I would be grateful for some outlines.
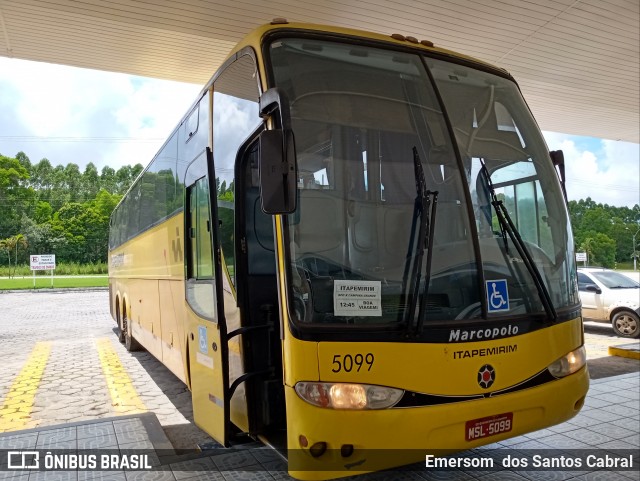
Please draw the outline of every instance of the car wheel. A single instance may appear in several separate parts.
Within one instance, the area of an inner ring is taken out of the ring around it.
[[[640,320],[637,314],[630,311],[618,311],[612,318],[612,327],[616,334],[623,337],[632,338],[636,338],[640,337]]]

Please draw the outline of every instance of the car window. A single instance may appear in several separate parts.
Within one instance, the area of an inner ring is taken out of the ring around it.
[[[616,272],[608,271],[603,271],[601,272],[593,272],[594,277],[608,288],[636,288],[640,285],[635,281],[624,275]]]
[[[578,272],[578,284],[579,290],[585,290],[587,285],[594,284],[594,281],[589,277],[586,274]]]

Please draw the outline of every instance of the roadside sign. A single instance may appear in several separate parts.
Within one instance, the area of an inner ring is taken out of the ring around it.
[[[47,255],[30,255],[30,267],[32,271],[41,270],[55,270],[56,267],[55,256],[56,255],[51,254]]]
[[[576,252],[575,256],[577,262],[587,262],[587,253],[585,252]]]

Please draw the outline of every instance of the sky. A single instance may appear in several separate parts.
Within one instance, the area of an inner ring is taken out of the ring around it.
[[[107,165],[117,169],[123,165],[140,163],[146,166],[196,98],[203,86],[65,66],[0,57],[0,154],[13,157],[22,150],[34,164],[46,157],[54,165],[75,162],[82,171],[89,162],[93,162],[99,171]],[[640,203],[640,145],[632,143],[575,136],[552,132],[542,132],[550,150],[563,149],[565,157],[568,200],[591,198],[598,203],[630,207]]]

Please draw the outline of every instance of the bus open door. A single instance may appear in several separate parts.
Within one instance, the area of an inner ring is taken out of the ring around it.
[[[228,360],[225,317],[222,307],[219,241],[214,228],[217,224],[216,205],[211,203],[210,192],[215,192],[215,180],[211,151],[208,147],[192,165],[186,176],[197,177],[200,172],[204,174],[186,187],[186,204],[185,227],[187,252],[186,271],[186,299],[188,360],[194,417],[195,423],[222,445],[228,445],[229,431],[229,409]]]

